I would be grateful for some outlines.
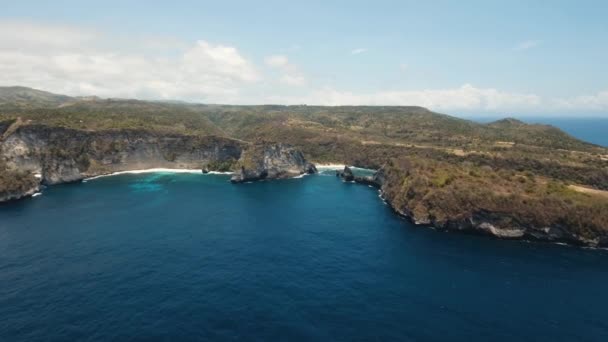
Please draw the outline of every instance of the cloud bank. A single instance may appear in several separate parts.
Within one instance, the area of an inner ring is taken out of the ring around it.
[[[290,62],[287,56],[283,55],[272,55],[265,58],[266,65],[272,68],[277,69],[282,73],[280,78],[280,82],[287,85],[296,86],[301,86],[305,84],[306,80],[304,76],[300,71],[298,67]]]
[[[255,66],[234,47],[211,43],[201,40],[187,46],[173,56],[150,55],[143,44],[149,45],[153,40],[144,41],[140,51],[134,53],[121,47],[109,46],[102,35],[72,28],[14,22],[2,22],[0,26],[0,72],[3,85],[24,85],[72,95],[97,95],[105,97],[124,97],[170,99],[174,98],[203,100],[212,98],[229,99],[231,95],[237,95],[240,86],[258,81],[261,76]]]
[[[535,48],[536,47],[541,44],[541,41],[535,40],[526,40],[528,41],[524,41],[516,45],[513,49],[515,51],[523,51]]]
[[[146,99],[172,99],[212,103],[257,104],[265,103],[335,105],[417,105],[444,112],[493,112],[548,113],[584,111],[608,112],[608,90],[566,98],[547,98],[531,93],[521,93],[490,88],[481,88],[464,82],[460,87],[441,89],[397,89],[355,92],[324,84],[306,75],[285,55],[271,55],[258,62],[234,46],[203,40],[189,42],[171,37],[117,37],[86,28],[18,21],[0,21],[0,85],[21,85],[71,95],[97,95],[103,97],[116,97]],[[538,45],[539,41],[527,41],[515,46],[515,50],[526,50]],[[365,53],[365,48],[352,50],[352,54]],[[411,68],[403,64],[392,66],[403,70]]]

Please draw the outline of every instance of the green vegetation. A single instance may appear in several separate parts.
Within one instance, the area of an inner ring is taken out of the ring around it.
[[[203,169],[210,171],[225,172],[229,172],[233,170],[236,162],[236,160],[229,160],[227,161],[218,161],[212,162],[204,166]]]
[[[4,162],[0,160],[0,198],[7,198],[14,194],[24,193],[36,187],[39,182],[33,174],[16,170],[12,170],[8,169]]]
[[[460,222],[481,213],[501,213],[501,220],[495,224],[506,228],[527,225],[538,227],[565,226],[572,232],[589,239],[606,230],[608,219],[608,202],[599,197],[571,190],[564,183],[546,178],[532,177],[527,173],[479,168],[467,163],[453,164],[418,158],[405,157],[391,160],[385,167],[388,184],[400,184],[400,186],[390,186],[385,189],[385,195],[397,209],[409,210],[417,219],[434,223],[441,227],[454,222]]]
[[[47,92],[24,87],[0,87],[0,106],[11,108],[32,108],[55,107],[72,100],[69,96],[54,94]]]

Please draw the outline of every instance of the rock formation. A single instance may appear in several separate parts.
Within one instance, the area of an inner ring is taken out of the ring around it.
[[[402,177],[391,176],[391,168],[382,168],[370,177],[355,177],[354,182],[371,185],[380,188],[381,196],[392,209],[398,214],[409,219],[413,224],[431,226],[439,230],[465,232],[482,234],[504,239],[529,239],[556,242],[563,242],[580,245],[593,246],[608,246],[608,232],[600,229],[590,229],[579,232],[558,221],[543,225],[535,224],[531,222],[522,220],[514,215],[506,212],[493,211],[476,206],[464,214],[456,216],[450,216],[441,211],[446,210],[431,201],[417,202],[413,199],[418,196],[417,192],[424,192],[425,190],[412,187],[404,195],[400,190],[404,184]]]
[[[243,153],[237,164],[235,172],[230,181],[236,183],[266,179],[288,178],[298,176],[304,174],[312,174],[317,172],[316,167],[305,159],[301,151],[291,146],[284,144],[275,144],[258,143],[250,145]]]
[[[99,131],[86,131],[41,125],[31,125],[19,121],[0,125],[0,174],[5,181],[0,183],[0,202],[29,196],[36,192],[41,184],[49,185],[77,181],[89,177],[123,171],[154,168],[197,169],[204,171],[236,171],[234,182],[263,179],[293,177],[305,173],[315,173],[316,169],[313,164],[307,162],[299,150],[283,144],[251,144],[238,140],[212,136],[195,136],[154,132],[130,129]]]
[[[344,181],[348,181],[348,182],[356,180],[355,179],[355,177],[351,169],[347,166],[345,166],[342,172],[338,171],[337,171],[336,175],[343,179]]]

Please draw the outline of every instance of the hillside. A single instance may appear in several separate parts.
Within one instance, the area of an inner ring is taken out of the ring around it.
[[[44,91],[23,87],[16,86],[12,87],[0,87],[0,107],[15,108],[30,108],[51,107],[55,107],[67,102],[74,100],[71,97],[63,95],[59,95]]]

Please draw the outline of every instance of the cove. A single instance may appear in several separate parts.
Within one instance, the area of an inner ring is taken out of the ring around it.
[[[397,216],[382,202],[376,189],[337,180],[332,170],[301,178],[232,185],[227,175],[177,174],[172,173],[128,174],[100,178],[83,183],[51,186],[39,197],[0,206],[0,341],[167,339],[182,340],[389,340],[598,341],[608,339],[605,286],[608,281],[608,252],[542,243],[498,240],[480,236],[446,233],[415,226]]]

